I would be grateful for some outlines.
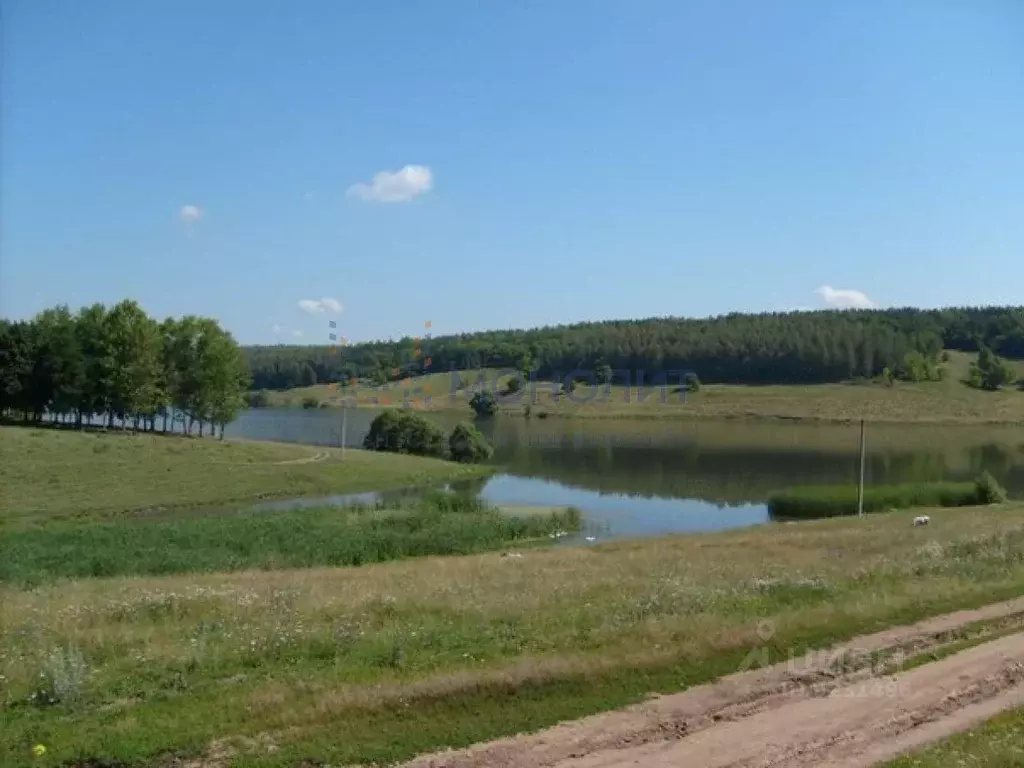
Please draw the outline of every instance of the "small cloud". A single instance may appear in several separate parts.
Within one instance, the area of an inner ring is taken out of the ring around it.
[[[312,200],[315,196],[316,193],[314,191],[311,191],[304,193],[304,198],[307,200]]]
[[[853,289],[838,289],[825,285],[815,291],[829,307],[837,309],[868,309],[877,307],[877,304],[864,293]]]
[[[282,331],[283,330],[281,325],[277,324],[276,324],[274,325],[273,325],[271,330],[274,335],[280,335]]]
[[[297,338],[301,338],[303,336],[303,332],[300,330],[292,330],[292,335]]]
[[[204,214],[203,209],[196,205],[187,204],[181,207],[179,213],[179,219],[186,224],[191,224],[197,222],[203,218]]]
[[[330,298],[323,298],[318,300],[306,299],[300,300],[298,303],[299,308],[308,313],[313,314],[320,314],[328,312],[337,314],[343,312],[343,306],[336,299]]]
[[[368,201],[388,203],[407,202],[431,190],[433,185],[433,176],[429,167],[417,165],[407,165],[395,172],[383,171],[376,174],[370,183],[356,183],[347,189],[347,194]]]

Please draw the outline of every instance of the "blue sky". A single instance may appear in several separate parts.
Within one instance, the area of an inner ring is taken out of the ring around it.
[[[4,0],[0,79],[0,315],[24,318],[49,305],[137,298],[155,316],[195,313],[217,317],[243,342],[326,342],[328,318],[351,340],[420,334],[429,319],[434,333],[638,316],[714,314],[873,302],[878,306],[1019,303],[1024,299],[1024,4],[1017,0],[712,1],[628,0],[354,2],[238,0],[172,2]]]

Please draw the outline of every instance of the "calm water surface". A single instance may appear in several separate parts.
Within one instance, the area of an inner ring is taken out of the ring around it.
[[[792,485],[857,483],[859,426],[727,421],[712,422],[498,418],[480,425],[496,447],[493,463],[501,469],[495,476],[465,487],[492,503],[538,506],[573,505],[583,510],[587,523],[585,535],[601,539],[711,530],[756,524],[769,519],[765,502],[769,492]],[[1017,498],[1024,498],[1024,428],[975,427],[868,426],[865,482],[872,484],[941,480],[971,480],[986,468]],[[248,410],[226,430],[228,436],[332,446],[341,445],[341,410],[272,409]],[[346,444],[358,448],[376,411],[349,408]],[[415,495],[418,491],[336,497],[326,501],[342,503]],[[324,499],[266,503],[263,508],[324,504]],[[457,419],[446,414],[430,417],[449,429]]]

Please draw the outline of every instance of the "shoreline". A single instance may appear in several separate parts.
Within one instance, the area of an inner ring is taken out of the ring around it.
[[[860,417],[836,417],[766,413],[746,413],[740,414],[720,413],[683,412],[673,409],[639,412],[601,412],[596,409],[570,411],[538,410],[528,415],[521,410],[505,407],[492,417],[522,420],[601,421],[652,421],[751,422],[778,422],[846,426],[859,424]],[[901,417],[863,417],[867,424],[900,426],[905,425],[934,426],[1002,426],[1009,427],[1024,426],[1024,418],[1008,420],[995,418],[929,417],[899,418]],[[461,416],[470,421],[476,417],[467,407],[424,408],[413,404],[412,409],[420,413],[450,416]],[[337,410],[343,407],[376,412],[407,407],[401,404],[385,404],[357,403],[344,406],[328,403],[315,410]],[[279,404],[262,408],[254,408],[249,410],[308,410],[297,404]]]

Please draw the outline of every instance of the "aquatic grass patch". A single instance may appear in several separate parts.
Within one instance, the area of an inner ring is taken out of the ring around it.
[[[392,508],[359,506],[276,512],[256,512],[172,519],[124,520],[83,526],[53,525],[0,534],[0,581],[32,585],[60,578],[76,578],[293,568],[317,566],[354,566],[426,555],[461,555],[492,550],[537,539],[547,540],[552,533],[578,530],[582,520],[578,509],[554,509],[542,515],[510,516],[471,497],[447,493],[433,493],[418,502]]]
[[[867,487],[864,492],[863,511],[867,513],[922,507],[966,507],[1005,501],[1006,495],[987,471],[974,482],[944,482],[916,483]],[[789,489],[771,494],[768,500],[768,510],[773,519],[802,519],[858,514],[858,488],[852,486],[808,486]]]

